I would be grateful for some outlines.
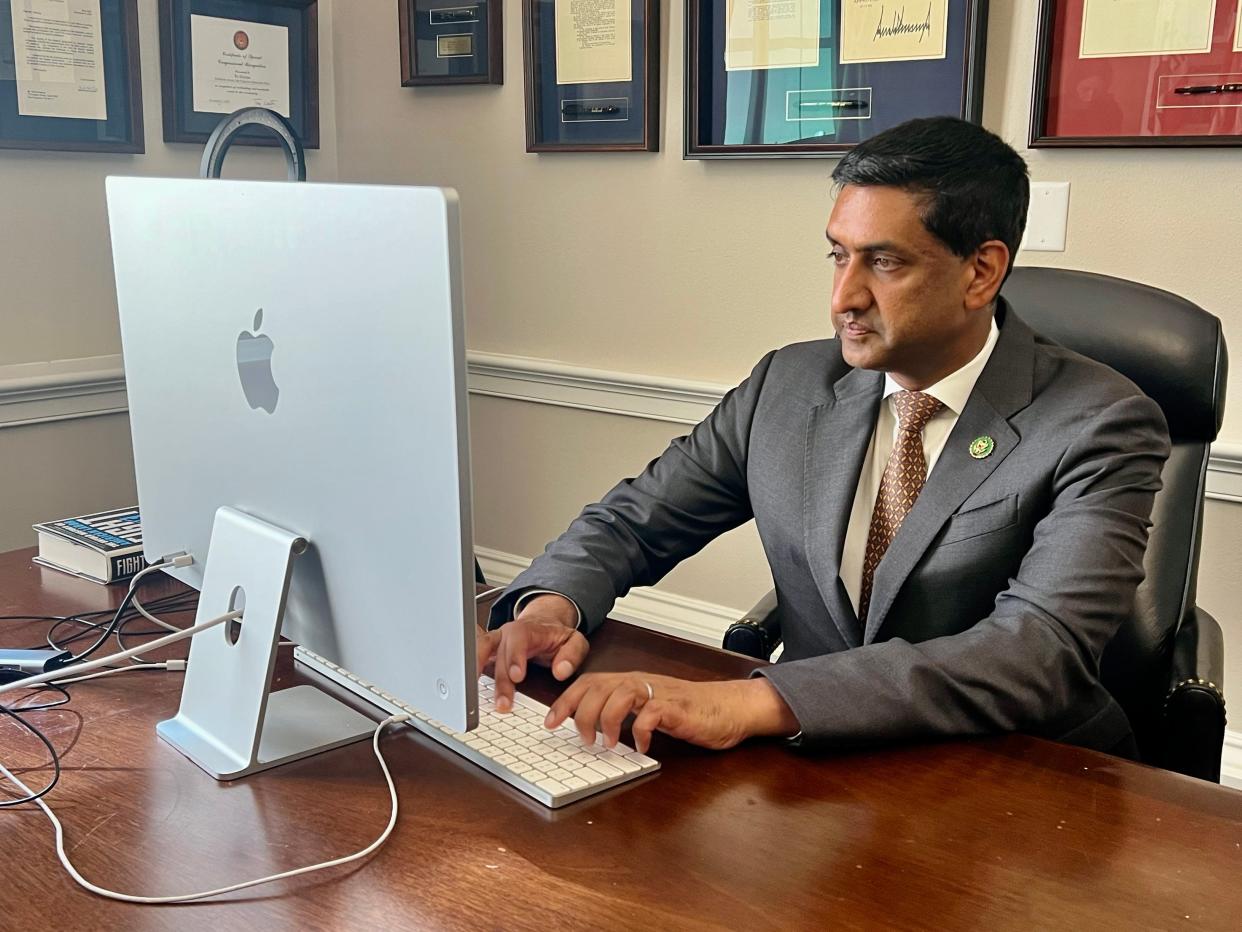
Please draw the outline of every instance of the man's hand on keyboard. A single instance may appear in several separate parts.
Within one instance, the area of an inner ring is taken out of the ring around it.
[[[576,630],[577,610],[571,602],[558,594],[537,595],[525,603],[514,620],[491,632],[479,632],[477,640],[480,673],[494,663],[495,703],[497,711],[508,712],[511,708],[515,685],[524,681],[528,659],[549,667],[555,679],[566,680],[577,670],[589,652],[589,643],[583,634]]]
[[[618,742],[623,722],[630,713],[636,714],[632,728],[635,747],[642,754],[649,748],[653,732],[657,730],[694,744],[714,749],[727,749],[754,735],[793,735],[799,728],[792,711],[768,681],[762,678],[717,682],[694,682],[646,673],[601,673],[583,675],[552,704],[544,725],[552,730],[571,717],[584,741],[593,744],[599,731],[605,746],[611,748]]]

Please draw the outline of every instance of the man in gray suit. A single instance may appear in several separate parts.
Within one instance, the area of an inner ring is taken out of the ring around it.
[[[586,509],[500,597],[480,642],[480,664],[494,663],[500,707],[533,659],[567,680],[588,652],[588,636],[629,588],[653,583],[716,536],[754,518],[775,580],[785,649],[779,662],[746,681],[699,683],[641,673],[583,675],[551,707],[549,728],[572,716],[585,737],[614,744],[629,713],[640,751],[656,729],[703,746],[725,748],[756,735],[781,735],[828,747],[1017,730],[1121,754],[1134,749],[1127,717],[1098,680],[1101,653],[1130,611],[1139,584],[1152,504],[1170,444],[1160,408],[1118,373],[1037,336],[998,295],[1024,229],[1029,193],[1025,162],[999,138],[964,120],[938,118],[905,123],[851,149],[832,174],[839,191],[826,229],[835,271],[830,310],[836,339],[792,345],[768,354],[704,421],[647,467]]]

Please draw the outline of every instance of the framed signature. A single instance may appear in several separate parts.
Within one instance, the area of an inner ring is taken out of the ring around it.
[[[981,115],[987,0],[687,0],[686,158],[826,156],[839,155],[859,142],[914,117],[950,115],[978,121]]]
[[[1222,3],[1215,0],[1179,0],[1175,5],[1156,0],[1041,0],[1029,142],[1032,147],[1242,146],[1242,3]]]

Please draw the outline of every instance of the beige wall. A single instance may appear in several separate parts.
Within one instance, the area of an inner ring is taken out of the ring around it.
[[[1235,704],[1242,696],[1242,575],[1239,571],[1238,553],[1242,553],[1242,505],[1208,500],[1205,511],[1204,530],[1199,577],[1198,604],[1220,622],[1225,637],[1226,691]],[[1242,730],[1234,718],[1232,729]]]
[[[0,429],[0,489],[4,489],[0,504],[0,552],[33,545],[36,539],[30,525],[40,521],[133,505],[137,500],[127,415],[118,414]]]
[[[633,475],[664,450],[670,440],[686,431],[683,425],[495,398],[474,396],[470,407],[476,540],[482,545],[511,554],[534,556],[574,518],[584,504],[597,500],[623,476]],[[745,611],[772,587],[771,577],[752,522],[712,542],[704,552],[675,568],[660,586],[668,591]]]

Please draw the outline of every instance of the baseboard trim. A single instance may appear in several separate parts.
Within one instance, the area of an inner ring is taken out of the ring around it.
[[[720,647],[724,632],[730,624],[742,617],[745,611],[650,588],[633,591],[618,602],[609,616],[655,631],[714,647]],[[507,584],[530,565],[530,560],[517,555],[488,548],[476,547],[476,555],[488,581],[495,584]]]
[[[1242,503],[1242,444],[1238,443],[1218,442],[1212,445],[1209,461],[1207,480],[1206,496],[1211,499],[1237,503]]]
[[[467,353],[469,391],[473,394],[688,425],[698,424],[719,402],[730,386],[713,383],[609,371],[532,358],[480,352]],[[128,408],[120,354],[43,362],[0,366],[0,428],[127,412]],[[1242,443],[1220,442],[1212,445],[1205,495],[1212,500],[1242,503]]]
[[[0,366],[0,428],[19,426],[126,412],[128,407],[120,355],[111,355]]]
[[[1236,789],[1242,790],[1242,732],[1226,731],[1222,755],[1221,778],[1221,784]]]

